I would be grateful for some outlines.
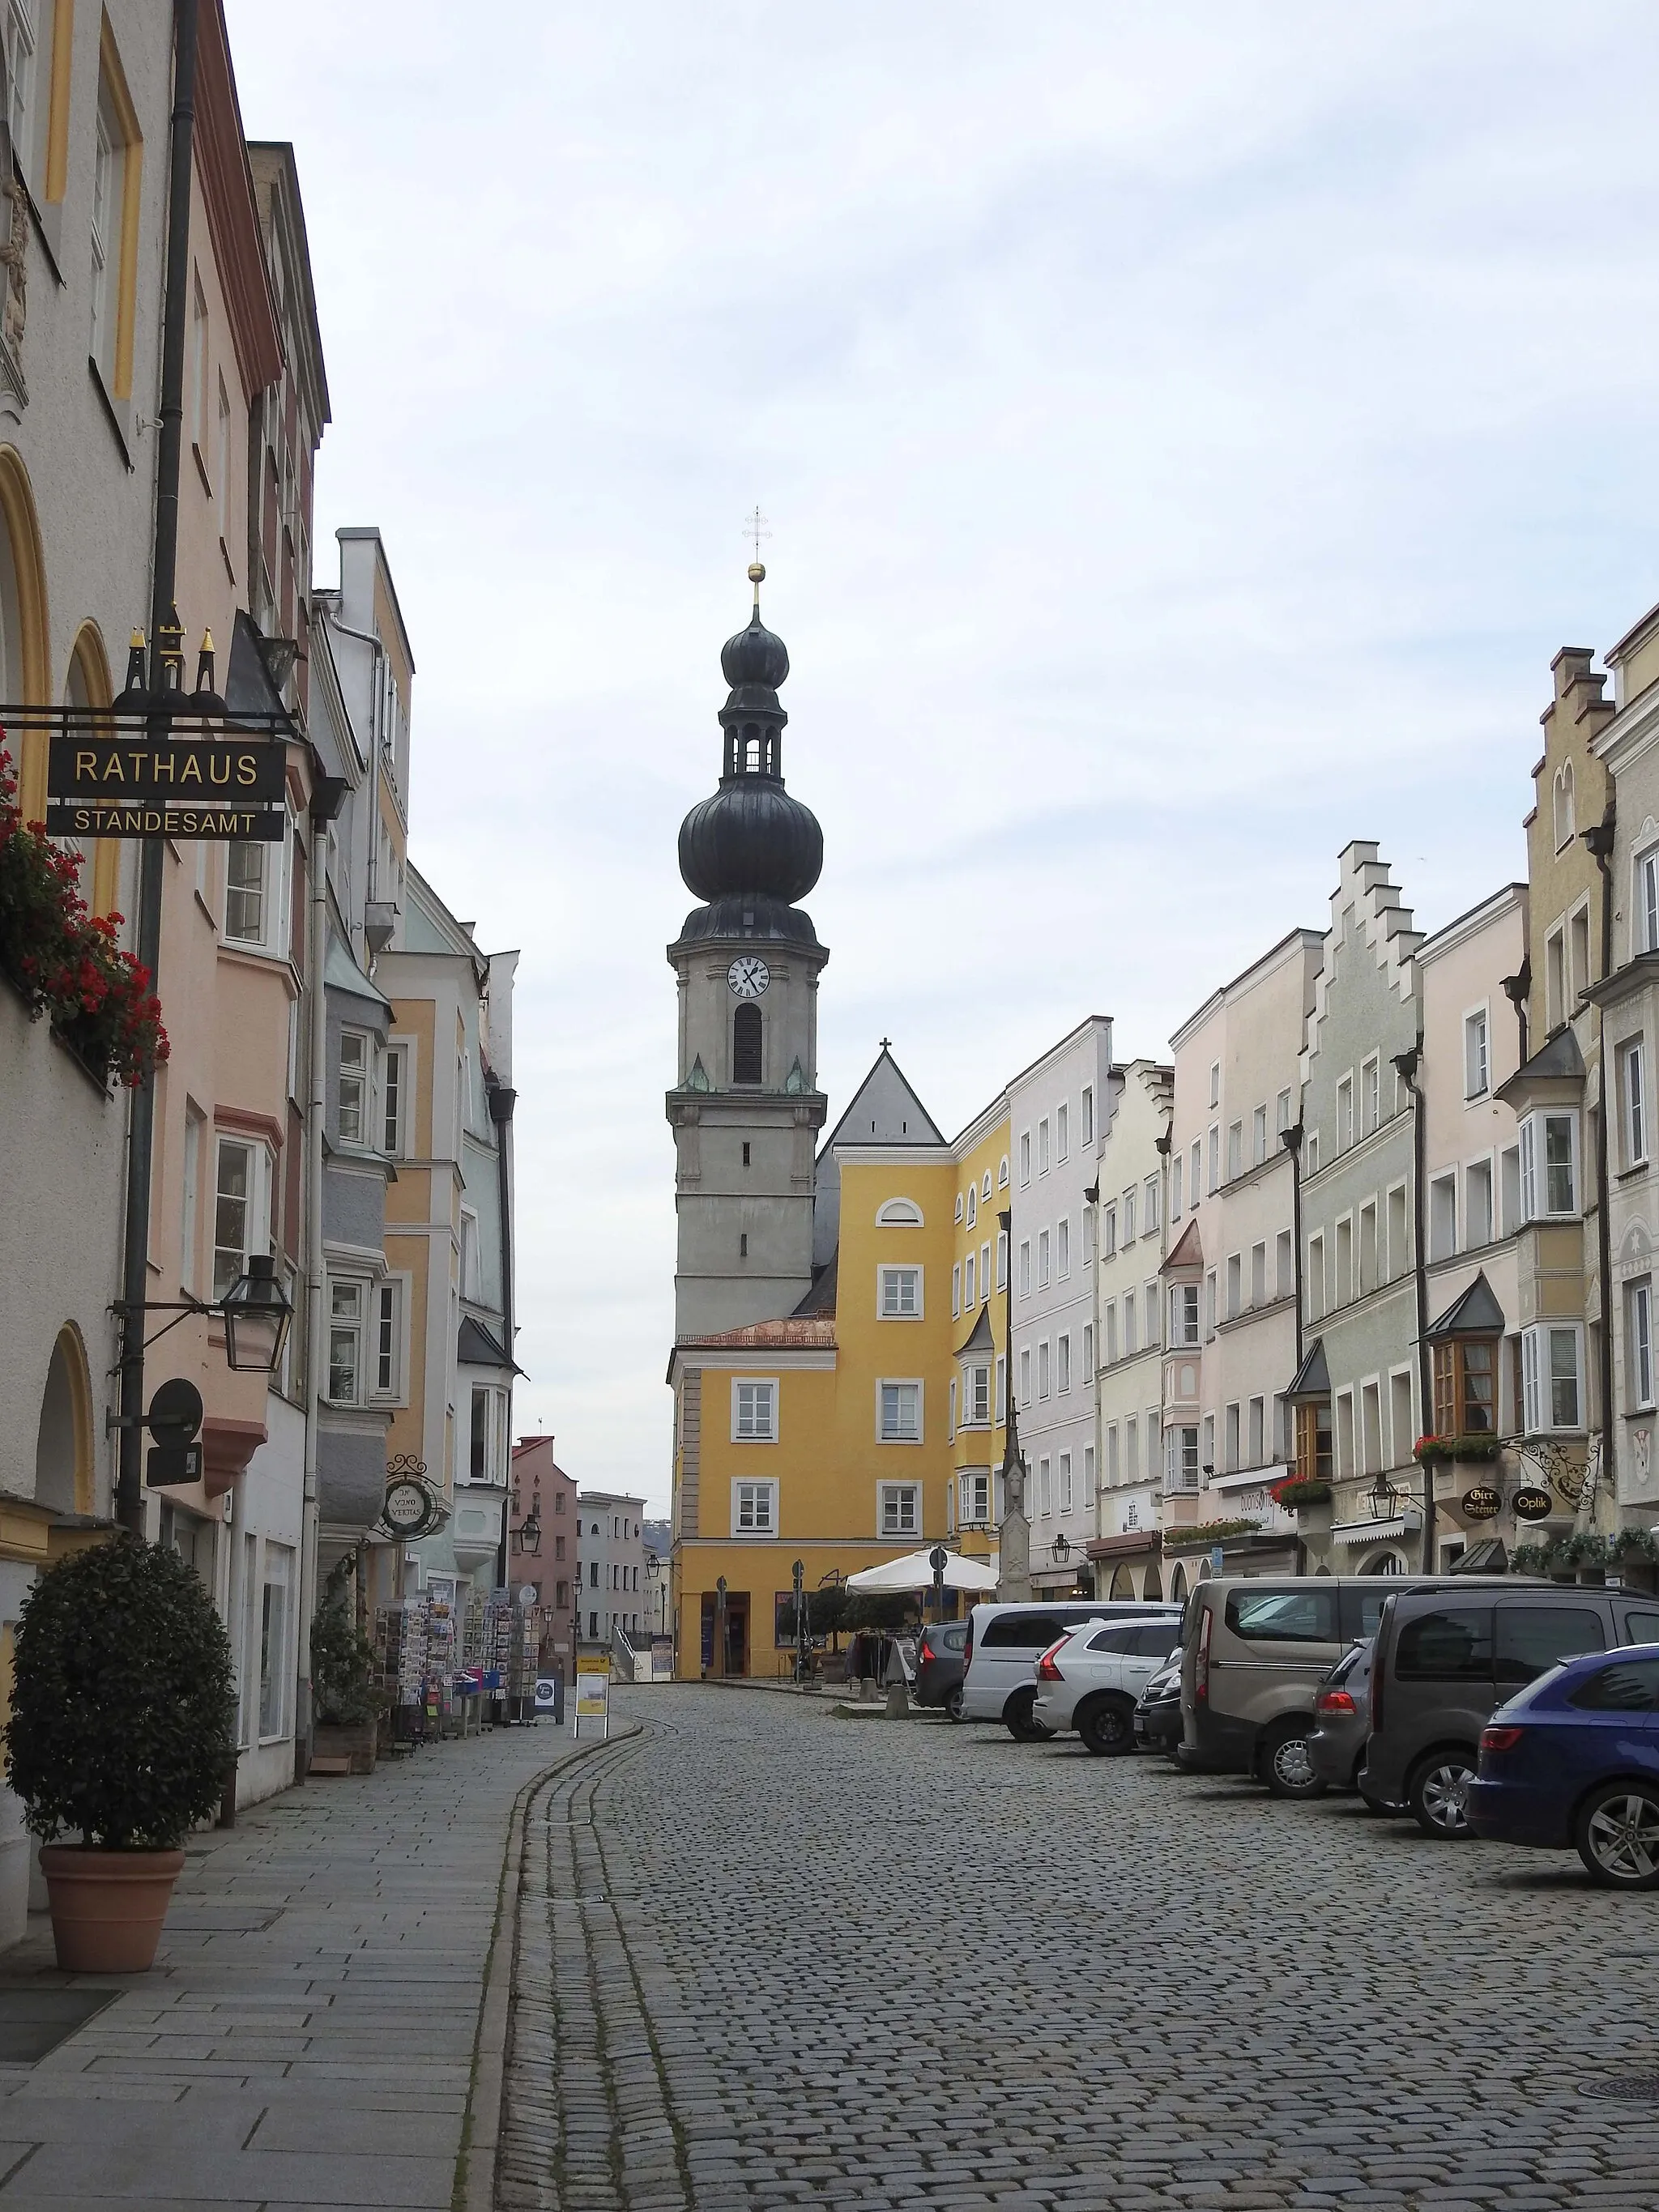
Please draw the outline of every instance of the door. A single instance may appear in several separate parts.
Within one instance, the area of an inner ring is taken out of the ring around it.
[[[749,1602],[748,1593],[728,1593],[726,1607],[726,1644],[725,1672],[729,1675],[743,1676],[748,1673],[748,1649]]]

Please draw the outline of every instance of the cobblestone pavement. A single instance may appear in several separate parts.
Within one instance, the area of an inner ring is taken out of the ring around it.
[[[831,1719],[816,1702],[689,1686],[612,1693],[647,1733],[556,1779],[532,1816],[499,2202],[504,2212],[716,2212],[793,2204],[920,2212],[999,2208],[1493,2208],[1650,2212],[1659,2204],[1659,2105],[1588,2098],[1582,2083],[1659,2069],[1659,1901],[1593,1891],[1572,1857],[1430,1843],[1411,1826],[1371,1820],[1348,1798],[1281,1806],[1245,1784],[1187,1777],[1153,1759],[1092,1760],[1069,1742],[1018,1747],[999,1729]]]

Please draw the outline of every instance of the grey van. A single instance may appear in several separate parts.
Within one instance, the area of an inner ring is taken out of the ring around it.
[[[1310,1798],[1322,1796],[1329,1784],[1314,1768],[1306,1741],[1316,1726],[1316,1699],[1324,1677],[1354,1642],[1375,1635],[1387,1600],[1398,1590],[1445,1587],[1445,1578],[1319,1577],[1213,1577],[1200,1583],[1189,1595],[1182,1657],[1181,1764],[1196,1771],[1255,1774],[1279,1798]]]
[[[1369,1804],[1385,1813],[1410,1812],[1426,1834],[1453,1839],[1468,1838],[1467,1790],[1477,1771],[1480,1735],[1495,1707],[1564,1658],[1634,1643],[1659,1641],[1659,1599],[1618,1589],[1470,1577],[1447,1589],[1403,1590],[1383,1608],[1371,1672],[1370,1738],[1357,1785]]]

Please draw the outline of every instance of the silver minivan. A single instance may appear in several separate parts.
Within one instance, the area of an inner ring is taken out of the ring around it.
[[[1054,1731],[1035,1722],[1031,1714],[1036,1692],[1035,1666],[1042,1654],[1067,1629],[1091,1620],[1116,1620],[1138,1616],[1180,1617],[1180,1602],[1074,1600],[975,1605],[970,1614],[962,1712],[963,1720],[1002,1721],[1018,1741],[1047,1740]]]

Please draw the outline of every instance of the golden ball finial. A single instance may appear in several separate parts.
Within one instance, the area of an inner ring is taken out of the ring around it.
[[[757,561],[750,565],[747,572],[749,580],[753,583],[757,585],[765,580],[766,569],[760,562]]]

